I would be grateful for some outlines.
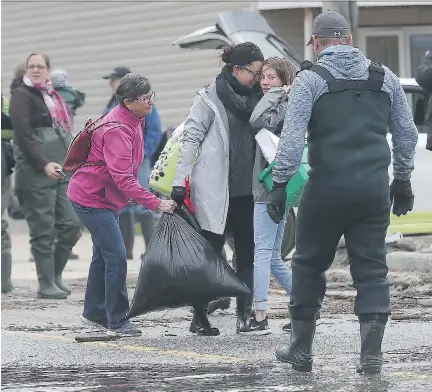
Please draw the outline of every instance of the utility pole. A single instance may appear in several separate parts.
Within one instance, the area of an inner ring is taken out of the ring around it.
[[[358,47],[358,8],[357,1],[323,1],[322,10],[323,12],[329,10],[337,12],[343,15],[347,20],[350,27],[353,38],[353,45]]]

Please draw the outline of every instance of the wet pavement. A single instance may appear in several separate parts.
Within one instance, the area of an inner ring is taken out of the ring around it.
[[[432,367],[421,368],[408,372],[403,367],[397,371],[384,371],[381,376],[366,377],[357,375],[350,369],[332,369],[320,367],[310,374],[297,373],[285,366],[277,364],[254,367],[240,366],[168,366],[164,365],[145,367],[139,365],[132,367],[108,368],[50,368],[46,369],[28,368],[2,369],[2,390],[28,392],[47,391],[108,391],[125,392],[139,391],[166,392],[201,391],[228,392],[277,391],[356,392],[405,392],[410,390],[419,392],[432,390]]]
[[[343,316],[325,319],[323,324],[318,326],[314,347],[314,368],[312,374],[302,374],[275,360],[274,351],[278,344],[288,341],[289,335],[280,330],[281,320],[269,320],[273,334],[266,336],[239,336],[234,333],[234,317],[222,312],[211,319],[222,330],[219,337],[197,337],[187,332],[188,323],[180,309],[171,314],[161,314],[139,318],[135,323],[143,332],[143,337],[124,339],[113,342],[76,343],[73,338],[78,334],[95,334],[92,330],[68,323],[69,316],[62,328],[56,327],[44,331],[35,327],[24,328],[2,327],[2,390],[18,392],[55,391],[146,391],[159,392],[207,391],[234,392],[258,391],[383,392],[432,392],[432,325],[428,322],[391,322],[387,330],[384,343],[384,357],[385,363],[382,375],[374,377],[366,377],[355,372],[359,349],[358,325],[353,318]]]
[[[81,260],[69,262],[64,275],[73,288],[73,294],[64,301],[37,300],[34,264],[28,262],[28,237],[15,238],[13,246],[14,261],[13,280],[16,287],[12,294],[2,295],[1,328],[1,362],[2,390],[18,392],[133,391],[165,392],[204,391],[236,392],[289,391],[344,392],[432,392],[432,328],[431,275],[412,271],[391,271],[393,319],[388,325],[383,345],[385,365],[381,376],[370,378],[355,373],[360,348],[358,323],[353,314],[354,292],[345,266],[328,272],[329,285],[322,311],[323,323],[317,327],[314,349],[314,371],[310,374],[301,374],[275,360],[274,352],[278,344],[289,342],[289,334],[283,333],[281,327],[287,320],[287,298],[280,288],[273,287],[270,296],[269,324],[273,334],[266,336],[240,336],[235,333],[235,300],[227,311],[216,311],[210,321],[222,331],[219,337],[198,337],[188,332],[191,315],[189,308],[150,313],[133,320],[134,325],[143,331],[142,337],[108,342],[76,343],[75,336],[96,333],[80,323],[91,243],[85,235],[76,248]],[[132,296],[140,261],[129,261],[129,295]],[[137,237],[137,253],[142,245]]]

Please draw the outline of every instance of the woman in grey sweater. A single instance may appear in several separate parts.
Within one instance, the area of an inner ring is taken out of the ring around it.
[[[267,166],[267,162],[263,155],[259,146],[257,144],[253,178],[254,216],[254,236],[255,242],[254,265],[254,280],[255,316],[250,320],[249,324],[240,329],[240,333],[265,335],[270,333],[267,317],[267,303],[270,281],[270,271],[290,296],[291,290],[291,272],[284,262],[281,257],[281,245],[283,237],[286,217],[278,224],[273,222],[267,212],[266,203],[268,192],[264,184],[259,183],[258,176]],[[277,135],[281,133],[288,101],[288,92],[296,74],[296,69],[287,59],[272,57],[265,61],[261,72],[260,83],[264,95],[252,113],[250,123],[257,131],[264,127]]]

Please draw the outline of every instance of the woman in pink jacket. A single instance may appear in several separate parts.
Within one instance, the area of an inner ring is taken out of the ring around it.
[[[80,319],[86,324],[98,327],[109,328],[107,333],[125,336],[141,336],[141,331],[132,327],[131,321],[124,321],[129,305],[126,283],[127,264],[125,247],[118,223],[118,211],[131,202],[143,205],[149,209],[172,213],[177,204],[171,200],[162,200],[142,187],[137,180],[138,171],[143,158],[143,142],[142,123],[145,115],[151,113],[154,97],[150,84],[147,78],[134,74],[128,74],[122,78],[116,92],[119,105],[113,109],[101,120],[105,125],[94,133],[87,162],[98,164],[85,166],[77,170],[71,179],[68,190],[68,196],[78,216],[92,235],[93,247],[93,255],[89,272],[83,312]]]

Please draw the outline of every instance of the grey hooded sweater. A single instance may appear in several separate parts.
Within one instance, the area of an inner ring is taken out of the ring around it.
[[[273,180],[278,183],[286,182],[296,173],[300,165],[305,141],[306,134],[314,105],[320,96],[328,91],[326,82],[314,72],[309,70],[304,70],[297,75],[291,88],[281,136],[273,170]],[[393,174],[396,179],[403,180],[409,180],[414,167],[414,157],[418,134],[405,94],[397,76],[385,66],[385,76],[382,90],[389,95],[391,102],[391,111],[388,129],[392,136],[393,150]],[[330,71],[334,77],[344,79],[355,79],[360,80],[367,79],[369,75],[368,69],[370,62],[359,49],[346,45],[335,45],[327,48],[319,54],[317,63]]]

